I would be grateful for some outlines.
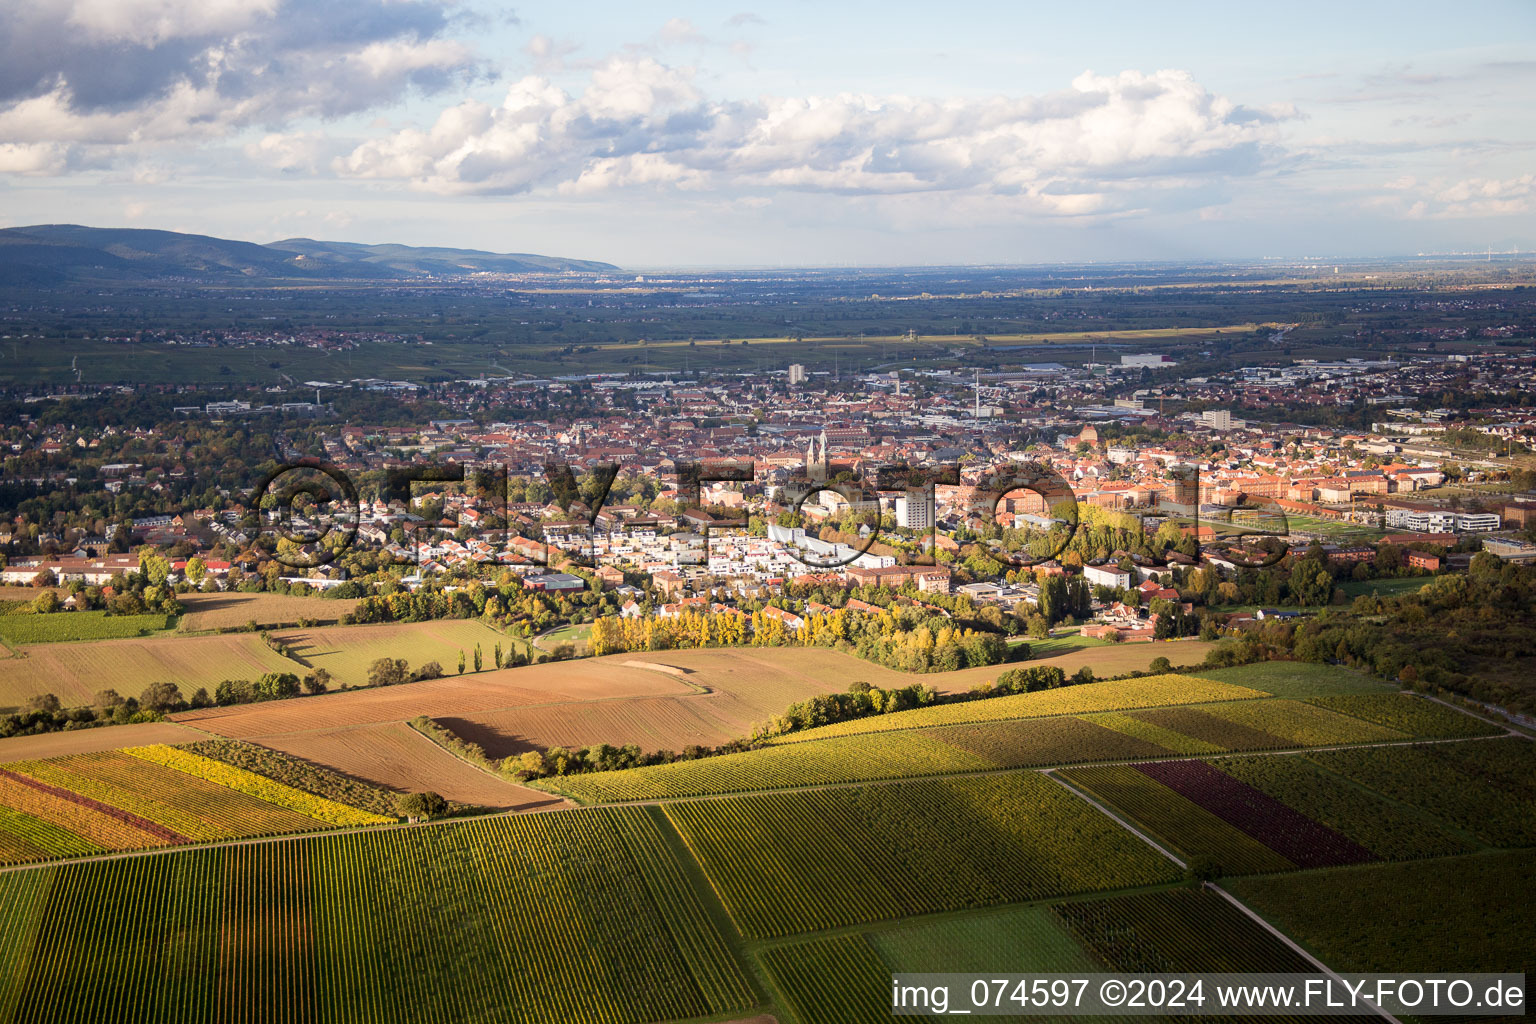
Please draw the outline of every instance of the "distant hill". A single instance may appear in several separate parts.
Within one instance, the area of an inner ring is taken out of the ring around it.
[[[0,230],[0,286],[43,286],[83,281],[131,283],[182,279],[205,280],[296,278],[397,280],[457,275],[476,272],[513,273],[603,272],[619,269],[611,264],[530,254],[501,254],[472,250],[290,239],[268,245],[160,230],[95,228],[75,225],[38,225]]]
[[[512,273],[578,271],[587,272],[615,271],[617,267],[607,263],[520,253],[501,254],[477,250],[433,247],[416,247],[397,244],[366,244],[320,241],[298,238],[269,243],[265,248],[300,254],[306,261],[343,266],[365,265],[390,271],[392,276],[453,275],[471,272]]]

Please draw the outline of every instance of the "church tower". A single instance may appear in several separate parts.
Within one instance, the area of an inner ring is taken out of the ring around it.
[[[819,480],[827,478],[829,466],[827,435],[824,428],[819,438],[812,438],[806,454],[806,468],[807,474],[810,478]]]

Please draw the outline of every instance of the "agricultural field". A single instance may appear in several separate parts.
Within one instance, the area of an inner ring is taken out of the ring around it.
[[[1206,889],[1177,889],[1100,899],[1062,902],[1051,907],[1052,914],[1099,962],[1116,971],[1140,973],[1197,972],[1249,972],[1310,973],[1314,968],[1303,958],[1216,893]]]
[[[462,805],[502,810],[527,810],[565,805],[563,799],[521,786],[491,774],[459,758],[404,723],[383,723],[360,726],[295,732],[262,740],[263,745],[303,762],[314,765],[397,792],[433,792]]]
[[[981,666],[952,672],[914,674],[901,672],[828,648],[787,648],[730,648],[655,652],[612,657],[645,660],[679,668],[701,686],[743,692],[755,686],[775,690],[786,699],[774,701],[778,710],[810,694],[845,691],[853,681],[865,681],[884,690],[923,682],[943,693],[964,693],[980,683],[990,682],[1003,672],[1018,665]],[[1169,644],[1108,644],[1018,663],[1029,667],[1055,665],[1069,675],[1086,665],[1102,678],[1145,670],[1155,658],[1163,655],[1175,663],[1198,663],[1215,644],[1198,641],[1181,641]]]
[[[1021,906],[928,918],[862,932],[768,946],[759,955],[773,986],[801,1022],[873,1021],[890,1019],[890,973],[904,972],[1071,974],[1107,971],[1309,971],[1312,965],[1218,894],[1211,890],[1182,888],[1121,896]],[[989,1019],[1021,1024],[1041,1017],[1001,1015]],[[1118,1018],[1073,1017],[1085,1024],[1105,1024]]]
[[[619,771],[597,772],[540,780],[534,785],[587,802],[599,802],[732,793],[834,783],[971,772],[998,767],[992,761],[915,732],[832,739],[815,743],[767,747],[758,750]]]
[[[0,739],[0,762],[57,757],[74,754],[94,753],[156,743],[184,744],[205,738],[206,734],[194,729],[169,722],[162,721],[18,736]]]
[[[1300,699],[1323,695],[1348,694],[1376,694],[1397,692],[1397,686],[1372,679],[1346,667],[1303,662],[1279,661],[1264,661],[1234,667],[1199,670],[1200,677],[1256,688],[1281,697]]]
[[[1388,742],[1409,739],[1408,733],[1333,712],[1327,708],[1282,698],[1264,701],[1212,706],[1205,710],[1211,715],[1240,726],[1277,737],[1279,746],[1323,746],[1339,744]]]
[[[0,586],[0,601],[8,602],[29,603],[45,590],[52,590],[63,599],[67,592],[58,587],[37,587],[5,584]]]
[[[892,714],[852,720],[785,735],[775,742],[794,743],[829,737],[887,731],[1019,719],[1219,701],[1236,701],[1260,698],[1269,694],[1246,687],[1176,673],[1063,687],[1057,689],[913,709]]]
[[[109,615],[104,611],[78,611],[43,614],[24,613],[0,615],[0,640],[9,646],[125,638],[147,636],[166,630],[168,626],[167,616],[160,614],[134,615]]]
[[[299,666],[275,653],[255,635],[234,635],[187,637],[172,634],[143,638],[31,645],[9,659],[0,659],[0,707],[16,707],[35,694],[54,693],[67,706],[90,706],[97,691],[110,687],[125,695],[136,696],[152,682],[175,682],[188,697],[198,688],[214,689],[224,679],[254,679],[271,672],[294,672]]]
[[[1173,865],[1065,789],[1035,773],[1022,772],[942,781],[898,783],[668,803],[663,806],[744,936],[758,940],[871,921],[1153,883],[1176,877]]]
[[[1498,727],[1452,708],[1407,693],[1320,696],[1307,699],[1309,703],[1421,738],[1450,738],[1492,736],[1504,731]]]
[[[0,767],[0,832],[4,832],[6,861],[18,863],[83,853],[295,833],[332,827],[380,824],[396,820],[304,792],[245,770],[163,744],[123,750],[8,763]]]
[[[236,740],[215,739],[183,744],[181,750],[260,775],[298,790],[379,815],[390,816],[395,814],[394,793],[266,748]]]
[[[1139,764],[1135,768],[1259,841],[1299,867],[1320,867],[1362,862],[1377,859],[1369,850],[1205,762],[1186,760]]]
[[[1474,845],[1416,810],[1357,786],[1342,785],[1313,761],[1297,756],[1226,757],[1211,763],[1220,771],[1276,799],[1363,846],[1383,859],[1402,860],[1448,855],[1473,851]]]
[[[253,621],[260,626],[292,625],[302,620],[321,622],[335,622],[359,604],[358,600],[296,596],[280,594],[227,592],[206,594],[190,593],[177,597],[185,609],[177,626],[184,632],[241,628]]]
[[[890,970],[861,935],[846,935],[768,948],[759,957],[772,983],[801,1024],[883,1024],[891,1019],[890,998]]]
[[[1521,738],[1495,738],[1425,744],[1144,763],[1062,770],[1061,777],[1097,797],[1183,858],[1206,857],[1228,875],[1284,871],[1288,865],[1319,868],[1373,861],[1435,858],[1475,851],[1480,844],[1511,847],[1536,844],[1536,747]]]
[[[1072,716],[1054,717],[829,738],[806,743],[773,745],[746,752],[619,771],[580,774],[538,781],[535,785],[586,802],[671,798],[842,783],[966,773],[1011,768],[1171,755],[1169,750]]]
[[[1178,754],[1188,755],[1223,752],[1224,748],[1217,744],[1189,736],[1173,728],[1162,726],[1130,712],[1107,712],[1083,717],[1085,721],[1120,732]]]
[[[1434,577],[1407,577],[1358,581],[1348,580],[1339,584],[1347,598],[1353,598],[1364,595],[1391,597],[1409,593],[1415,593],[1431,582]]]
[[[1177,707],[1139,709],[1127,712],[1126,717],[1154,728],[1184,736],[1198,744],[1214,747],[1219,751],[1273,749],[1289,745],[1279,737],[1265,731],[1235,722],[1214,713],[1215,707]]]
[[[1512,737],[1403,747],[1313,752],[1306,757],[1326,770],[1392,799],[1414,806],[1491,846],[1536,846],[1536,790],[1530,781],[1536,778],[1536,743]]]
[[[532,749],[556,746],[578,748],[603,743],[619,746],[634,744],[645,750],[680,750],[690,745],[716,746],[750,733],[752,726],[783,710],[782,706],[770,709],[752,695],[685,693],[675,695],[528,706],[458,714],[439,719],[443,725],[465,740],[479,744],[491,757],[504,758]]]
[[[1349,867],[1291,876],[1236,879],[1231,884],[1232,892],[1339,972],[1442,972],[1471,971],[1536,973],[1536,918],[1530,914],[1527,896],[1536,886],[1536,859],[1529,850],[1489,852],[1449,858]]]
[[[1203,859],[1218,867],[1224,875],[1286,871],[1296,867],[1292,861],[1130,764],[1076,769],[1060,772],[1060,777],[1104,803],[1186,862]]]
[[[1100,967],[1061,925],[1049,907],[1037,904],[1005,907],[889,925],[868,935],[871,943],[892,971],[917,972],[936,970],[967,972],[975,971],[1044,972],[1096,971]]]
[[[1171,751],[1154,743],[1103,727],[1081,717],[1052,717],[943,727],[919,731],[919,735],[940,741],[983,758],[995,767],[1030,767],[1081,762],[1169,756]]]
[[[273,632],[273,639],[285,645],[296,659],[313,669],[326,668],[337,686],[367,686],[369,667],[378,658],[405,659],[413,670],[435,661],[446,675],[456,675],[459,653],[464,653],[468,671],[472,671],[473,650],[479,644],[484,666],[494,670],[493,649],[499,643],[506,652],[512,645],[510,638],[476,620],[443,619],[421,622],[329,627]]]
[[[512,756],[534,748],[634,743],[647,750],[680,749],[690,744],[714,745],[749,734],[753,726],[774,717],[792,703],[820,693],[846,689],[851,680],[862,679],[881,686],[903,686],[918,682],[961,690],[996,677],[998,667],[925,675],[907,675],[835,652],[809,649],[721,649],[628,654],[456,676],[380,689],[355,690],[299,700],[182,712],[174,720],[230,737],[273,737],[299,731],[406,720],[425,713],[495,757]],[[441,624],[427,623],[408,626],[365,626],[306,631],[310,637],[329,636],[349,644],[375,630],[394,631]],[[301,645],[292,652],[319,665],[347,657],[365,670],[369,659],[353,647],[311,657]],[[1250,691],[1220,686],[1204,699],[1223,699]],[[451,622],[482,631],[482,650],[489,652],[484,633],[511,642],[475,623]]]
[[[0,1020],[156,1021],[178,1019],[297,1022],[554,1020],[613,1024],[722,1014],[755,1006],[759,998],[699,899],[657,818],[639,808],[482,819],[467,823],[198,850],[0,874]]]
[[[172,716],[174,720],[219,735],[236,738],[274,736],[303,731],[407,720],[422,715],[445,719],[521,706],[549,705],[617,698],[698,693],[698,688],[671,674],[644,668],[628,667],[611,659],[586,659],[452,676],[379,688],[342,691],[290,700],[187,711]]]

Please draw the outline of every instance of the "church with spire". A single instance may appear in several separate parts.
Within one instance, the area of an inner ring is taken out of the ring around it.
[[[808,477],[815,480],[825,480],[829,475],[830,460],[828,450],[828,436],[824,427],[819,437],[813,437],[807,449],[805,462],[806,470]]]

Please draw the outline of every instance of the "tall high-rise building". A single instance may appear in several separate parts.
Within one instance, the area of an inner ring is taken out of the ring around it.
[[[895,499],[895,512],[898,525],[904,529],[923,530],[930,528],[934,522],[934,511],[931,493],[928,489],[914,489]]]
[[[788,369],[789,384],[792,386],[800,384],[804,382],[806,378],[805,367],[801,364],[791,364]]]

